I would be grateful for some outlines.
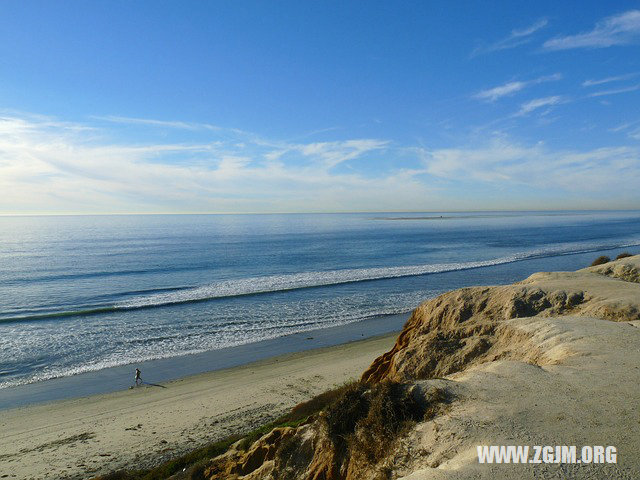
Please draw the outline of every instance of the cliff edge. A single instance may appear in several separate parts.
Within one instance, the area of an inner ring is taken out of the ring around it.
[[[248,447],[239,444],[201,469],[204,478],[263,480],[402,479],[411,480],[485,478],[640,478],[640,423],[638,405],[640,394],[640,255],[573,272],[538,273],[512,285],[458,289],[425,302],[413,312],[392,349],[375,360],[357,383],[347,388],[340,399],[299,426],[275,429]],[[616,463],[480,464],[477,455],[478,445],[576,446],[579,459],[582,446],[615,446],[617,453]]]

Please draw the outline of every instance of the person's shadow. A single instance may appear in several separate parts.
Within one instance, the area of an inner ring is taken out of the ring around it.
[[[155,387],[165,388],[166,389],[168,387],[158,384],[151,383],[145,382],[143,380],[142,385],[156,386]]]
[[[168,387],[158,384],[150,383],[148,382],[142,381],[138,384],[136,384],[130,387],[131,388],[136,388],[144,385],[158,387],[166,389]]]

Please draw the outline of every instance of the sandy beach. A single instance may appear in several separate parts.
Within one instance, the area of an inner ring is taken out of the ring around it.
[[[85,478],[126,467],[140,469],[234,433],[248,431],[273,419],[297,403],[334,386],[358,377],[374,359],[393,345],[396,335],[392,334],[351,343],[276,357],[242,366],[194,376],[166,383],[161,386],[144,386],[124,391],[2,411],[0,418],[0,478],[38,479]]]

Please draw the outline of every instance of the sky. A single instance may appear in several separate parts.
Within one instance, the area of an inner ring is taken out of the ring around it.
[[[535,1],[230,1],[4,0],[0,4],[0,214],[225,213],[599,209],[640,209],[640,1]]]

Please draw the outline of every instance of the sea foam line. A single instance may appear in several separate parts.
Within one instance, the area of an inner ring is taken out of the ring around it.
[[[305,272],[283,275],[275,275],[229,280],[183,290],[144,296],[117,303],[115,307],[121,309],[145,308],[175,304],[210,300],[220,298],[250,295],[359,282],[448,272],[473,269],[511,263],[534,258],[574,254],[616,248],[622,248],[640,245],[638,241],[616,245],[576,244],[565,245],[559,248],[551,248],[519,253],[499,258],[481,261],[404,266],[336,270],[317,272]]]
[[[110,305],[92,307],[75,311],[65,311],[12,317],[0,319],[0,323],[25,321],[87,315],[129,310],[152,308],[178,304],[200,302],[223,298],[236,297],[361,282],[474,269],[500,265],[538,258],[568,255],[636,246],[640,246],[640,240],[634,239],[625,243],[611,244],[583,243],[579,244],[570,244],[518,253],[498,258],[480,261],[388,267],[365,268],[322,271],[245,278],[222,281],[206,285],[149,295],[145,295]]]
[[[319,320],[308,322],[297,322],[280,325],[273,325],[267,329],[251,329],[252,335],[246,335],[247,329],[243,329],[243,334],[235,338],[228,338],[224,341],[213,345],[190,345],[186,348],[170,349],[165,348],[149,352],[142,352],[138,351],[127,354],[120,354],[81,363],[77,365],[69,365],[38,372],[29,376],[0,381],[0,389],[21,386],[48,380],[78,375],[131,364],[139,364],[149,361],[173,358],[203,353],[214,350],[229,348],[270,340],[285,336],[315,331],[327,328],[343,326],[348,324],[373,318],[406,313],[408,309],[389,307],[373,313],[363,314],[353,313],[331,320]]]

